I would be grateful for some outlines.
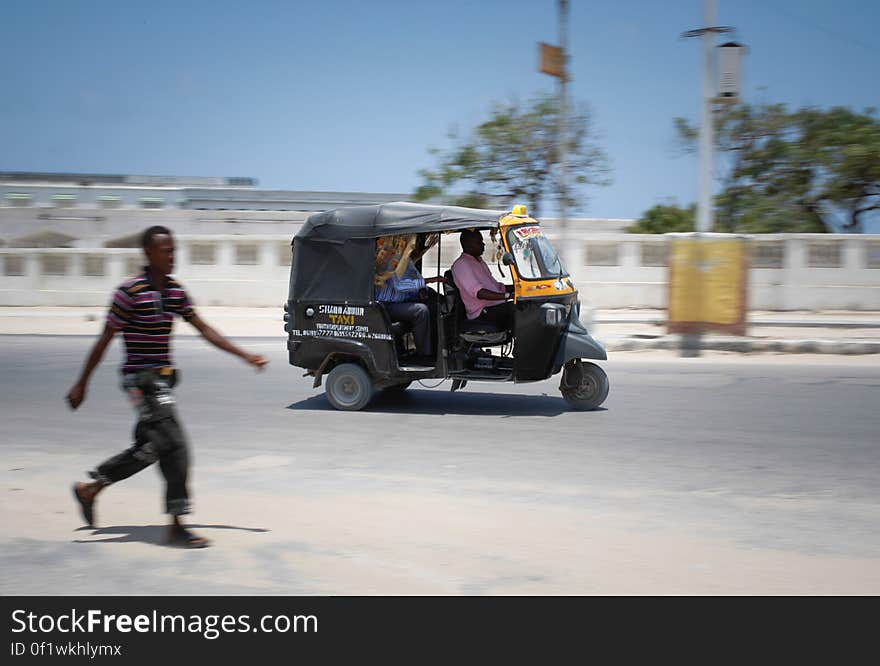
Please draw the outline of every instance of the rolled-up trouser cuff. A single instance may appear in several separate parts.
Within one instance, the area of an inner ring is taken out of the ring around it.
[[[87,473],[90,478],[101,483],[106,486],[106,485],[110,485],[115,482],[96,470],[92,470]]]
[[[191,502],[187,499],[174,499],[166,501],[166,513],[175,516],[190,514],[191,509]]]

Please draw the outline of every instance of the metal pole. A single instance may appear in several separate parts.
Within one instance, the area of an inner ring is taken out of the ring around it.
[[[703,33],[704,64],[702,90],[702,118],[699,135],[699,188],[697,218],[697,232],[702,233],[711,232],[713,225],[713,211],[711,197],[711,176],[713,156],[713,100],[715,96],[715,70],[714,66],[715,34],[713,30],[707,29]],[[704,24],[708,29],[716,26],[715,0],[704,0]]]
[[[701,305],[703,301],[703,278],[702,274],[703,252],[701,235],[712,231],[714,213],[712,205],[712,173],[714,138],[713,121],[713,108],[715,93],[715,72],[714,63],[716,16],[715,0],[704,0],[704,27],[702,33],[704,58],[701,103],[701,120],[699,132],[699,184],[696,227],[696,241],[697,282],[694,286],[694,296]],[[697,357],[701,355],[701,329],[681,335],[681,356],[686,357]],[[699,311],[702,322],[702,306]]]
[[[559,78],[560,84],[559,135],[558,139],[559,161],[559,190],[560,196],[559,203],[560,225],[559,233],[561,254],[566,268],[570,273],[572,269],[567,260],[570,254],[569,249],[567,210],[567,159],[568,117],[567,101],[568,57],[568,0],[559,0],[559,32],[560,46],[562,53],[562,72]]]

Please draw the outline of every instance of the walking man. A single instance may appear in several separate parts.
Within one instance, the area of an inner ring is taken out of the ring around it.
[[[190,499],[187,483],[189,460],[187,441],[174,407],[175,400],[172,391],[177,379],[169,348],[174,314],[195,326],[204,339],[220,349],[238,356],[260,371],[268,362],[263,356],[245,352],[203,321],[196,313],[184,289],[173,277],[175,246],[171,231],[163,226],[152,226],[143,233],[142,244],[148,263],[141,274],[124,282],[114,293],[103,331],[93,346],[79,378],[65,397],[75,411],[85,399],[90,376],[116,333],[122,332],[126,349],[126,359],[121,368],[122,386],[138,414],[133,446],[108,459],[91,472],[92,482],[74,484],[73,493],[86,523],[93,526],[95,498],[106,486],[129,477],[157,461],[166,483],[165,510],[171,517],[168,535],[169,543],[194,548],[209,546],[208,540],[192,533],[181,523],[181,516],[190,512]]]

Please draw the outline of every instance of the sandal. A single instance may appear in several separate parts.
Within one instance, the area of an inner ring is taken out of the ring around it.
[[[181,527],[173,527],[170,531],[168,542],[169,545],[188,548],[204,548],[210,546],[210,541],[206,538],[197,536],[185,528]]]
[[[83,519],[88,526],[94,527],[94,513],[93,509],[94,505],[94,499],[86,500],[79,493],[75,482],[72,488],[73,494],[79,505],[81,514]]]

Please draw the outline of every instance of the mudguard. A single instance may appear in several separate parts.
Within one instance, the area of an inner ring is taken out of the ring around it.
[[[581,323],[577,315],[577,310],[573,308],[566,326],[562,331],[559,347],[554,361],[553,374],[558,373],[566,362],[574,358],[601,360],[607,360],[607,353],[602,344],[595,340]]]
[[[320,338],[321,341],[332,341],[334,350],[327,354],[323,361],[316,371],[313,386],[315,389],[321,385],[322,377],[327,367],[331,365],[337,358],[341,357],[356,358],[362,361],[371,377],[375,377],[378,373],[372,351],[367,345],[361,342],[342,338]]]

